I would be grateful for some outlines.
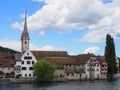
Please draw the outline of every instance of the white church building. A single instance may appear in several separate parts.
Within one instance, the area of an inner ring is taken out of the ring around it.
[[[15,72],[14,70],[15,74],[15,78],[18,74],[19,75],[22,77],[27,77],[31,78],[34,77],[34,72],[33,74],[34,69],[33,71],[33,65],[36,61],[36,59],[33,55],[31,51],[29,49],[29,42],[30,38],[29,40],[29,34],[27,28],[27,19],[26,21],[27,18],[25,13],[25,19],[23,32],[21,38],[21,48],[22,46],[21,50],[21,54],[16,54],[15,57],[15,63],[14,68],[15,66]]]

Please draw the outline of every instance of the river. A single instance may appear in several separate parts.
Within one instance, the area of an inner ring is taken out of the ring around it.
[[[1,84],[0,86],[0,90],[120,90],[120,78],[119,80],[113,81],[99,80],[101,81],[75,81],[63,82],[51,83],[47,83],[31,84],[3,84],[5,85]]]

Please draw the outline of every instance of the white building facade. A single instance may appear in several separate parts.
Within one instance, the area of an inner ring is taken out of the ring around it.
[[[25,15],[25,20],[23,32],[21,38],[21,47],[22,45],[21,49],[22,51],[20,52],[22,52],[18,60],[17,58],[15,61],[15,66],[14,64],[15,69],[14,73],[15,71],[15,77],[17,77],[17,75],[20,75],[21,77],[32,78],[35,76],[34,73],[33,66],[36,61],[37,63],[36,59],[32,53],[29,49],[29,39],[30,41],[29,36],[27,29],[27,25],[26,14]],[[19,56],[18,54],[17,56]]]

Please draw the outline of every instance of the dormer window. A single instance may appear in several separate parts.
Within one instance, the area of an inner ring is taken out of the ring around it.
[[[29,56],[29,53],[26,54]]]

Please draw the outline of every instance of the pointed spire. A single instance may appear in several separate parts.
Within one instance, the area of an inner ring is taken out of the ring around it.
[[[27,27],[27,8],[25,11],[25,17],[24,26],[21,38],[21,40],[26,39],[30,40],[29,39],[29,35]]]
[[[28,33],[27,28],[27,10],[25,10],[25,19],[24,26],[23,33]]]

